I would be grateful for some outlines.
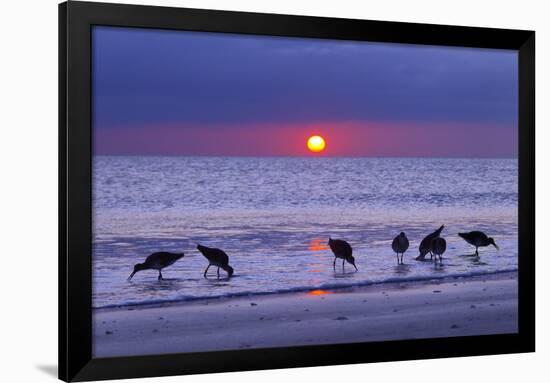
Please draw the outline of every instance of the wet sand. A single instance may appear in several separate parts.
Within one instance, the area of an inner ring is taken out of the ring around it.
[[[306,345],[490,334],[517,332],[517,276],[514,272],[487,277],[451,279],[443,281],[386,284],[346,290],[326,291],[217,299],[153,306],[142,306],[95,310],[93,315],[94,329],[94,357],[105,357],[254,348],[285,347],[295,345]]]

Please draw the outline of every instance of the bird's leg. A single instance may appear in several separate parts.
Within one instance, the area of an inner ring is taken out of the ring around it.
[[[345,264],[345,259],[343,259],[342,264],[342,268],[344,272],[345,266],[344,268]]]
[[[478,249],[478,247],[476,247],[476,251],[475,252],[476,256],[479,256]]]
[[[333,263],[333,268],[335,272],[335,266],[337,258],[335,256]]]
[[[401,264],[403,264],[403,254],[405,253],[401,253]]]
[[[205,270],[204,275],[203,273],[204,278],[207,278],[207,274],[208,270],[211,265],[210,263]]]
[[[433,254],[430,250],[430,260],[433,260]]]
[[[399,253],[396,253],[397,257],[398,266],[400,264],[399,257]]]
[[[217,277],[219,280],[220,276],[220,269],[218,266],[217,271]]]
[[[161,271],[160,269],[159,271],[158,280],[162,280],[163,278]]]

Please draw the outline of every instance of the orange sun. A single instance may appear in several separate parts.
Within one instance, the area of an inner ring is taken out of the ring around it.
[[[309,137],[309,138],[307,142],[307,146],[311,151],[316,153],[320,152],[324,150],[326,145],[324,138],[320,136],[316,135]]]

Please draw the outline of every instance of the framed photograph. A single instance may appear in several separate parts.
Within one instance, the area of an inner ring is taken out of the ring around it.
[[[528,31],[97,3],[71,1],[59,4],[59,378],[68,381],[77,381],[527,352],[535,350],[534,141],[534,31]]]

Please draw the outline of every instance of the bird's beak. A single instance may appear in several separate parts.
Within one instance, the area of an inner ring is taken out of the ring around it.
[[[132,278],[136,272],[134,272],[136,271],[132,272],[130,276],[129,276],[127,280],[128,280],[128,281],[132,279]]]
[[[493,242],[494,243],[492,243],[495,248],[499,251],[500,250],[499,246],[495,245],[497,244]]]
[[[356,271],[358,271],[358,269],[355,264],[352,265],[355,267]]]

